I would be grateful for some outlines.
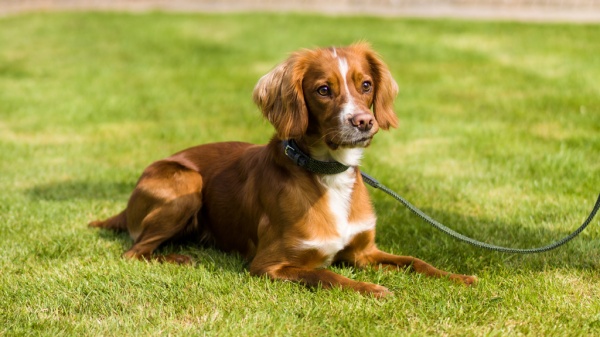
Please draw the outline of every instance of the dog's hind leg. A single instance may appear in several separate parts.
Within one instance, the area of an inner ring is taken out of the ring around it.
[[[130,235],[134,240],[133,246],[122,255],[128,259],[137,259],[154,260],[162,262],[185,263],[191,263],[191,257],[177,254],[172,254],[164,256],[152,256],[154,250],[167,240],[175,239],[197,228],[198,224],[197,217],[202,205],[202,178],[199,173],[172,162],[158,162],[145,172],[139,182],[128,204],[127,211],[128,228]]]
[[[181,205],[176,206],[167,204],[160,207],[146,216],[142,223],[143,230],[136,238],[132,247],[122,255],[128,259],[136,259],[155,260],[161,262],[170,262],[182,264],[191,263],[191,258],[185,255],[173,254],[164,256],[158,255],[156,256],[152,255],[155,249],[168,240],[175,238],[189,226],[197,226],[196,212],[190,207],[192,205],[187,205],[187,212],[183,212],[179,213]]]

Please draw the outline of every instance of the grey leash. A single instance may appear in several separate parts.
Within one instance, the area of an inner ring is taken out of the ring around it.
[[[536,248],[526,249],[510,248],[484,243],[465,236],[436,221],[396,193],[380,183],[375,179],[367,174],[361,172],[364,181],[369,185],[386,193],[394,198],[405,206],[412,212],[437,229],[447,234],[452,237],[480,248],[501,252],[525,254],[539,253],[548,251],[560,247],[574,238],[578,235],[590,224],[600,207],[600,194],[588,217],[579,228],[566,237],[548,245]]]

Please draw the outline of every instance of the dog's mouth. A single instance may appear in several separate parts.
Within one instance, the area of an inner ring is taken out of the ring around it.
[[[370,137],[363,137],[355,139],[343,140],[336,141],[332,140],[327,140],[326,143],[329,148],[333,150],[337,150],[339,148],[348,148],[367,147],[370,143],[373,137],[369,136]]]

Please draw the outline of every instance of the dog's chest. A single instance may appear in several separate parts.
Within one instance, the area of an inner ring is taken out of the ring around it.
[[[303,241],[301,247],[311,249],[317,249],[325,258],[322,266],[325,267],[331,264],[335,255],[346,247],[356,235],[365,231],[373,229],[375,225],[375,218],[370,214],[358,221],[349,221],[351,209],[352,194],[356,178],[354,172],[349,171],[333,176],[327,176],[323,178],[322,183],[327,187],[326,194],[328,210],[331,216],[333,226],[335,230],[335,235]]]

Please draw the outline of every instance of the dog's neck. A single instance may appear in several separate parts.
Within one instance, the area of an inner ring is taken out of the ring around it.
[[[318,145],[309,147],[311,156],[315,159],[323,161],[335,161],[343,164],[347,166],[353,166],[351,167],[359,166],[363,155],[363,148],[340,148],[333,150],[325,144],[318,144]]]
[[[304,157],[313,164],[318,167],[324,167],[324,172],[315,172],[313,173],[333,174],[343,172],[348,168],[358,166],[362,157],[363,148],[340,148],[333,150],[323,143],[313,143],[309,145],[304,140],[288,140],[284,142],[284,148],[287,156],[301,166],[298,162],[294,157],[295,152]],[[290,147],[290,151],[285,150]]]

